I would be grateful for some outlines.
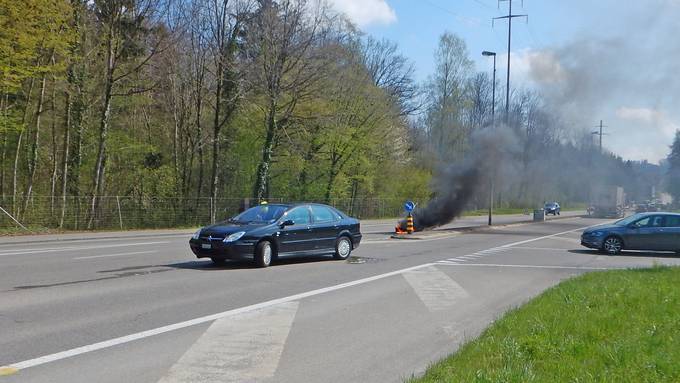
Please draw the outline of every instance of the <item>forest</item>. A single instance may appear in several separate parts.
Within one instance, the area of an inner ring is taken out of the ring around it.
[[[503,85],[499,78],[493,100],[491,71],[477,71],[464,41],[452,33],[442,34],[435,55],[436,69],[423,81],[418,81],[413,62],[401,53],[396,43],[368,36],[320,0],[0,0],[0,208],[0,227],[15,227],[9,215],[31,228],[89,229],[186,226],[204,224],[225,218],[246,204],[264,201],[316,201],[330,204],[360,218],[397,217],[406,199],[427,203],[445,167],[462,162],[474,148],[469,141],[476,132],[502,130],[511,134],[511,159],[493,165],[494,204],[499,207],[531,208],[553,199],[572,206],[586,205],[593,182],[623,185],[630,199],[648,200],[652,188],[659,185],[664,172],[658,165],[625,160],[598,147],[590,131],[572,128],[535,89],[513,86],[507,114]],[[481,184],[467,207],[473,210],[487,207],[490,189]]]

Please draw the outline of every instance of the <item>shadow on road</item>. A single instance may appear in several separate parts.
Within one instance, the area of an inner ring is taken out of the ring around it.
[[[195,260],[193,261],[182,262],[164,265],[171,268],[192,270],[209,271],[231,270],[254,269],[260,269],[254,262],[246,260],[228,260],[223,264],[216,264],[210,260]],[[309,256],[305,257],[296,257],[284,258],[274,261],[270,267],[274,267],[297,264],[322,262],[325,261],[331,261],[334,259],[329,256]]]
[[[620,254],[611,256],[612,258],[621,257],[632,257],[655,258],[673,258],[677,259],[680,258],[680,255],[673,252],[662,252],[640,251],[622,251]],[[596,250],[582,249],[573,249],[567,251],[575,254],[585,254],[590,255],[597,254],[605,256],[608,254],[602,253]]]

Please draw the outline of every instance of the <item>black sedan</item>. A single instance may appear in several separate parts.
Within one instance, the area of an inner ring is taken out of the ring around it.
[[[330,206],[319,204],[264,204],[249,209],[238,215],[225,221],[199,229],[190,240],[191,251],[199,258],[210,258],[219,265],[229,259],[252,259],[259,267],[268,267],[278,256],[298,256],[331,254],[337,259],[347,259],[352,251],[359,246],[362,237],[358,220],[350,217]]]
[[[584,231],[581,237],[581,244],[586,247],[597,249],[612,255],[618,254],[623,250],[680,251],[680,214],[670,213],[638,213],[609,225],[602,225],[589,228]]]

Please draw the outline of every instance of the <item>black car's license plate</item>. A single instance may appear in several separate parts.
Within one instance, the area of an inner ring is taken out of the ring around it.
[[[203,244],[201,245],[202,249],[210,249],[212,248],[211,244],[207,243],[209,244]]]

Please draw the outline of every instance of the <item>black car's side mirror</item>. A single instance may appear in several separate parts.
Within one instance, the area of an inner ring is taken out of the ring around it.
[[[280,225],[282,228],[288,226],[293,226],[295,224],[293,220],[287,219],[289,220],[282,221]]]

